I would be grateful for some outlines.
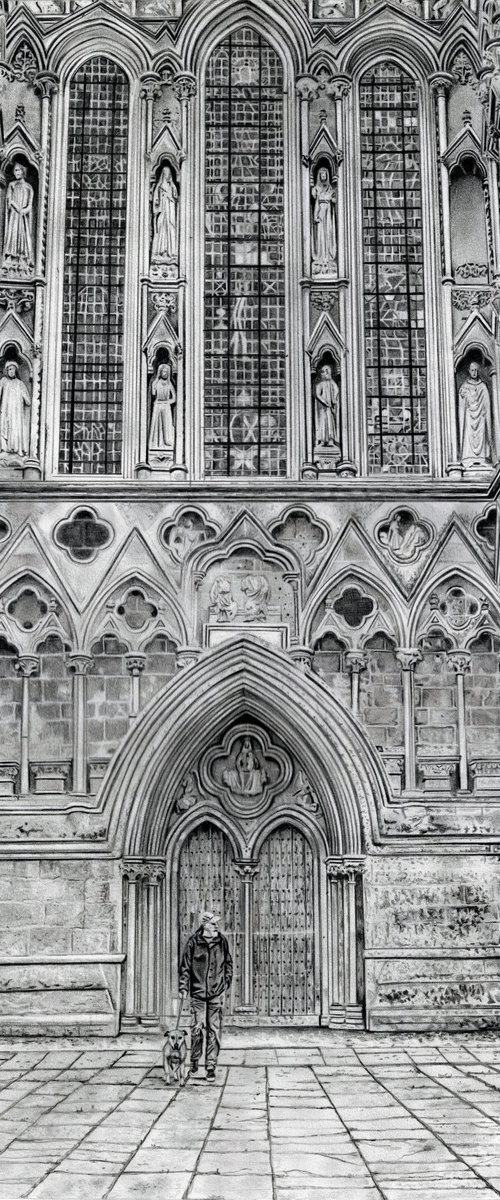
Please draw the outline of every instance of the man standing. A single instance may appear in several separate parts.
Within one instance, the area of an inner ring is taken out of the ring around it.
[[[218,930],[219,918],[209,911],[201,915],[201,926],[188,940],[181,960],[179,976],[179,989],[182,1000],[189,993],[191,1001],[191,1074],[197,1074],[203,1045],[203,1030],[206,1035],[206,1076],[209,1081],[214,1079],[221,1038],[222,1017],[225,995],[231,984],[233,965],[227,938]]]

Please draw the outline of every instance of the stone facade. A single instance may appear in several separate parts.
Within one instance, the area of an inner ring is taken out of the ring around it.
[[[157,1026],[176,1010],[178,949],[207,905],[219,910],[236,959],[228,1019],[240,1024],[317,1024],[360,1029],[485,1029],[499,1022],[500,691],[498,289],[500,265],[494,23],[472,4],[342,4],[273,0],[237,3],[94,4],[10,2],[0,27],[3,129],[0,162],[0,1032],[108,1033]]]

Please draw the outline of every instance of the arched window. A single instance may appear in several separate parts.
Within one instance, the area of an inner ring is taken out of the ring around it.
[[[378,64],[363,76],[360,87],[365,337],[368,455],[370,473],[423,473],[428,471],[427,396],[424,309],[424,280],[419,113],[417,84],[394,63]]]
[[[88,60],[71,79],[69,98],[68,155],[64,273],[61,408],[60,423],[60,470],[65,473],[119,473],[121,465],[123,368],[123,299],[125,260],[129,88],[125,73],[109,59],[100,56]]]
[[[207,475],[276,476],[286,473],[285,379],[284,170],[283,107],[283,69],[278,56],[261,36],[248,28],[228,36],[209,57],[206,82],[205,372],[205,470]]]

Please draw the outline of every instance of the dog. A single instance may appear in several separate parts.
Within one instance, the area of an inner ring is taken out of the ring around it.
[[[163,1051],[163,1065],[168,1085],[184,1087],[188,1075],[187,1052],[187,1030],[177,1029],[179,1030],[166,1030]]]

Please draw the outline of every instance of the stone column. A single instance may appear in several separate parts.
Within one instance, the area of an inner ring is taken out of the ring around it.
[[[193,219],[190,172],[184,168],[182,175],[182,186],[180,192],[179,219],[179,260],[178,275],[184,286],[179,291],[179,336],[183,346],[185,362],[191,370],[200,349],[202,335],[202,319],[200,310],[200,328],[189,330],[185,317],[185,284],[191,252],[192,226]],[[183,480],[188,474],[188,462],[193,455],[186,450],[186,427],[185,396],[189,398],[192,407],[193,387],[193,375],[185,379],[186,372],[179,369],[177,377],[176,432],[173,462],[170,473],[173,479]],[[190,143],[189,124],[191,102],[197,93],[197,77],[184,71],[174,77],[172,87],[180,104],[181,120],[180,143],[185,156]],[[190,417],[193,430],[198,419],[200,431],[203,429],[202,412],[198,415],[191,409]]]
[[[351,678],[351,707],[353,715],[357,716],[359,712],[359,676],[361,671],[367,669],[368,658],[366,653],[359,651],[347,651],[345,655],[345,659]]]
[[[92,668],[94,660],[92,656],[84,653],[74,653],[67,656],[68,671],[73,677],[73,792],[79,794],[87,794],[87,675]]]
[[[124,895],[125,935],[125,943],[124,948],[126,956],[125,965],[125,986],[124,1011],[121,1021],[121,1027],[125,1028],[136,1025],[138,1020],[138,1010],[136,986],[136,945],[137,941],[136,932],[138,906],[137,901],[137,892],[140,887],[141,869],[140,864],[123,862],[122,868]]]
[[[311,201],[310,178],[309,137],[309,105],[319,95],[319,82],[314,76],[305,74],[296,79],[296,89],[300,106],[300,131],[302,166],[301,188],[302,194],[302,266],[303,276],[302,299],[302,320],[304,335],[304,344],[308,344],[310,331],[309,294],[311,271]],[[309,360],[305,355],[304,372],[304,419],[300,435],[303,440],[302,452],[303,456],[301,472],[303,479],[313,479],[318,477],[318,469],[314,459],[313,406],[311,383],[311,374]]]
[[[459,786],[461,791],[469,791],[468,776],[468,756],[466,730],[465,683],[465,673],[470,670],[471,652],[464,650],[454,650],[447,653],[446,657],[447,665],[455,672],[456,678],[457,706],[457,732],[459,756]]]
[[[146,1026],[156,1026],[159,1020],[158,1001],[158,957],[160,950],[158,942],[161,885],[165,877],[165,867],[157,863],[144,863],[143,868],[142,891],[142,902],[145,921],[143,928],[144,932],[142,946],[142,969],[145,986],[143,993],[146,1005],[141,1017],[141,1023]]]
[[[429,82],[436,99],[440,170],[440,191],[442,222],[442,257],[444,272],[442,280],[443,296],[443,329],[445,353],[444,358],[444,381],[445,390],[443,455],[447,473],[453,478],[462,475],[458,459],[457,424],[453,352],[452,294],[453,282],[450,210],[450,189],[449,174],[445,159],[448,143],[447,114],[447,96],[453,82],[453,75],[441,72],[431,76]]]
[[[126,667],[130,675],[131,688],[130,695],[129,722],[133,724],[140,711],[140,677],[144,669],[146,660],[146,655],[139,653],[127,653],[125,657]]]
[[[19,657],[14,668],[22,675],[22,693],[20,746],[20,791],[22,795],[28,794],[30,790],[29,769],[29,738],[30,716],[30,688],[29,681],[31,676],[39,672],[39,657],[32,655],[24,655]]]
[[[405,767],[404,791],[414,791],[416,787],[415,727],[414,698],[414,668],[421,659],[422,655],[418,649],[410,648],[403,648],[396,651],[396,657],[402,671],[404,727]]]
[[[253,916],[254,880],[259,868],[257,861],[247,860],[236,860],[233,865],[242,883],[243,944],[242,983],[242,993],[238,1011],[255,1012],[253,988]]]
[[[357,893],[361,891],[361,879],[364,869],[364,860],[360,858],[334,856],[326,860],[330,897],[331,949],[330,1017],[329,1024],[331,1028],[363,1028],[363,1016],[361,998],[358,992],[358,944],[356,910]]]
[[[44,289],[43,284],[45,241],[47,214],[50,151],[51,106],[52,98],[60,88],[57,76],[51,72],[43,71],[36,76],[33,82],[33,89],[41,99],[40,147],[38,202],[35,255],[35,300],[33,338],[35,348],[32,367],[32,400],[30,418],[30,437],[29,458],[24,462],[23,477],[33,479],[41,477],[41,464],[45,451],[45,440],[44,421],[40,422],[41,365],[40,348],[42,340],[44,313]]]

